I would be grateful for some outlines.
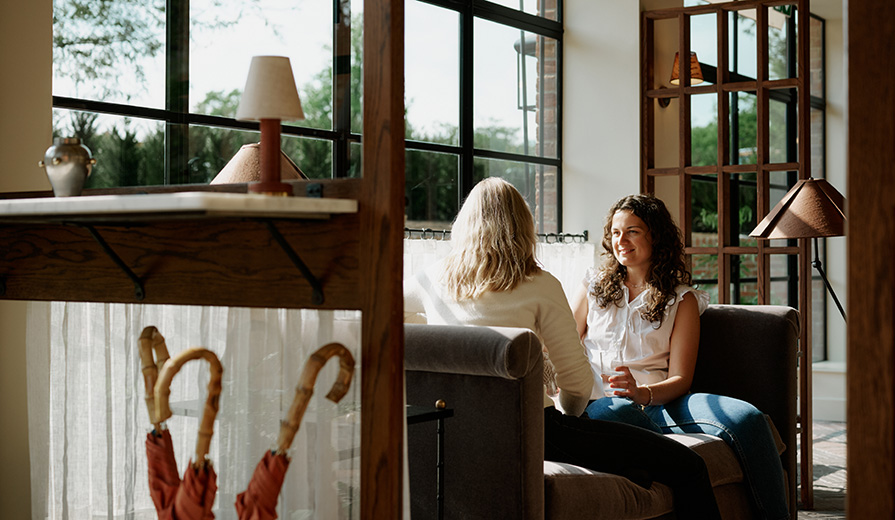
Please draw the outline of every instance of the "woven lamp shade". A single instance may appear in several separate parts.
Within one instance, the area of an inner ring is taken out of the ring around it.
[[[255,182],[261,180],[261,152],[259,143],[245,144],[215,177],[209,184],[227,184]],[[307,179],[307,177],[293,161],[281,150],[280,155],[280,169],[281,179]]]
[[[690,85],[696,85],[702,83],[704,79],[702,71],[697,56],[695,52],[690,52]],[[673,85],[680,85],[680,61],[679,52],[676,52],[675,54],[670,82]]]
[[[843,196],[831,185],[826,180],[809,178],[798,181],[793,187],[749,235],[753,237],[773,239],[790,239],[840,236],[844,235],[846,219],[843,210],[845,200]]]

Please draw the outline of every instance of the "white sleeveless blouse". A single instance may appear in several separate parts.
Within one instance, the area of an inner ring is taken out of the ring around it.
[[[708,293],[685,285],[677,286],[675,296],[669,300],[661,326],[657,328],[658,323],[650,322],[641,316],[641,311],[646,309],[646,296],[652,288],[646,290],[628,303],[628,288],[623,286],[623,301],[600,309],[592,290],[594,285],[601,275],[597,269],[589,268],[583,281],[588,290],[587,331],[584,343],[596,381],[591,399],[603,398],[601,373],[614,373],[609,366],[611,360],[621,357],[639,385],[653,384],[665,380],[668,374],[670,338],[679,304],[685,294],[691,291],[697,299],[698,311],[701,315],[711,301]]]

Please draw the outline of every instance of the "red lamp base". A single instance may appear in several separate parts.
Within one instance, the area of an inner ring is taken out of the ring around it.
[[[281,182],[280,169],[280,119],[262,119],[260,123],[261,137],[260,149],[261,157],[261,177],[260,181],[248,183],[248,192],[278,196],[289,196],[293,195],[292,185]]]

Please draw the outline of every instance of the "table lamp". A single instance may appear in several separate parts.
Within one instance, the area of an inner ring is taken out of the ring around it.
[[[842,316],[846,320],[846,314],[827,278],[819,258],[818,237],[844,236],[845,216],[843,210],[845,199],[837,190],[824,179],[800,179],[749,235],[765,239],[781,239],[814,238],[814,260],[812,264],[819,272],[825,285],[829,291]]]
[[[302,120],[304,116],[297,90],[289,58],[281,56],[253,56],[246,83],[236,114],[236,120],[260,121],[261,141],[261,176],[260,181],[249,183],[248,190],[253,193],[288,196],[292,194],[292,186],[281,181],[280,172],[280,147],[281,121]]]

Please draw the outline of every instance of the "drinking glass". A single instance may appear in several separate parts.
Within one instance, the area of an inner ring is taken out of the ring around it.
[[[611,388],[608,379],[613,376],[621,374],[615,369],[625,364],[624,359],[623,350],[619,349],[614,351],[600,351],[601,365],[601,376],[604,396],[613,397],[617,389]]]

